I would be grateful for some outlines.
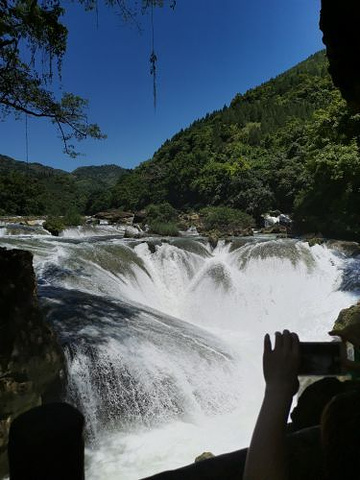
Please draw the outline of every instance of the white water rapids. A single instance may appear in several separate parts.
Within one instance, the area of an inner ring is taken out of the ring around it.
[[[0,245],[33,251],[41,301],[64,346],[68,360],[69,378],[67,400],[78,406],[86,416],[88,440],[86,469],[88,480],[133,480],[193,462],[195,457],[206,450],[217,454],[238,449],[248,444],[262,397],[263,385],[261,366],[263,333],[286,328],[298,332],[301,340],[330,340],[327,334],[340,310],[356,302],[359,297],[359,259],[350,259],[324,246],[309,247],[306,243],[294,240],[242,240],[227,244],[220,243],[214,251],[205,242],[185,238],[166,241],[125,240],[114,236],[57,239],[45,236],[2,235]]]

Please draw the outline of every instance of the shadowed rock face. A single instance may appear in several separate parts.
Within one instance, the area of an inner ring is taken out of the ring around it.
[[[353,112],[360,112],[360,32],[359,28],[360,8],[360,2],[356,0],[342,0],[341,2],[332,0],[322,0],[322,6],[320,20],[320,27],[323,33],[323,41],[326,46],[327,54],[330,64],[329,71],[332,77],[334,83],[340,90],[344,98]]]
[[[0,249],[0,477],[6,472],[6,453],[9,429],[11,421],[21,413],[42,403],[49,389],[57,381],[64,366],[63,354],[54,334],[44,321],[38,306],[34,271],[32,265],[32,254],[25,251]]]

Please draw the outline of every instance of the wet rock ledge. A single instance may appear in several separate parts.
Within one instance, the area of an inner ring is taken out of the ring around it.
[[[54,334],[44,320],[38,305],[35,276],[32,264],[32,254],[28,251],[0,249],[0,478],[7,472],[7,441],[10,422],[21,413],[48,400],[51,391],[59,381],[65,365],[63,354]]]

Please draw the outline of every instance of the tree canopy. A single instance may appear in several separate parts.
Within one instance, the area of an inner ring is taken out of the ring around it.
[[[77,155],[72,140],[81,140],[91,137],[98,139],[105,138],[98,125],[89,122],[86,114],[87,100],[71,93],[65,93],[59,99],[52,89],[52,80],[55,73],[61,77],[61,63],[66,52],[68,31],[62,20],[65,10],[64,3],[60,0],[0,0],[0,114],[2,118],[10,114],[17,116],[23,113],[36,117],[46,117],[57,127],[64,146],[64,151],[71,156]],[[139,3],[135,0],[104,0],[105,4],[112,8],[127,21],[136,21],[138,14],[156,6],[163,6],[166,0],[143,0]],[[87,10],[97,9],[97,0],[77,0]],[[156,72],[156,54],[152,61],[152,75]],[[174,8],[176,1],[170,0],[169,5]]]

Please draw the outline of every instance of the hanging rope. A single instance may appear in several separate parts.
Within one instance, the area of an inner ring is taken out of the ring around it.
[[[29,150],[28,131],[28,115],[26,112],[25,117],[25,140],[26,154],[27,172],[28,174],[29,172]]]
[[[96,27],[98,31],[99,28],[99,12],[98,3],[96,0],[95,5],[95,9],[96,23]]]
[[[157,65],[157,57],[155,53],[155,42],[154,19],[154,4],[152,1],[151,8],[151,29],[152,45],[152,49],[150,57],[150,74],[152,75],[153,79],[153,92],[154,110],[156,110],[157,100],[157,90],[156,73],[157,73],[156,69]]]

